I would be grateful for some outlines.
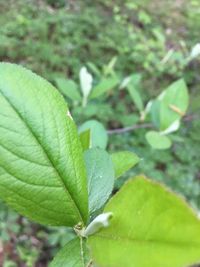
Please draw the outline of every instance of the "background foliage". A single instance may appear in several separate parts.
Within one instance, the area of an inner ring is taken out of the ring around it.
[[[79,84],[79,72],[82,66],[86,66],[93,75],[96,85],[103,78],[115,75],[120,80],[132,74],[137,74],[141,76],[141,80],[139,84],[140,93],[144,104],[151,98],[158,95],[168,85],[179,78],[184,78],[190,90],[190,98],[189,119],[185,120],[177,133],[172,135],[174,143],[169,150],[160,151],[151,149],[144,138],[146,130],[140,129],[110,136],[108,141],[109,151],[128,149],[135,152],[142,159],[138,167],[129,172],[128,175],[117,181],[116,190],[120,187],[127,178],[139,173],[145,173],[152,178],[165,183],[174,190],[186,197],[195,208],[200,208],[200,164],[199,160],[200,148],[200,131],[199,112],[200,106],[199,77],[200,58],[190,59],[192,48],[199,42],[200,14],[200,5],[198,0],[170,0],[166,1],[150,0],[123,1],[117,0],[83,0],[70,1],[60,0],[56,1],[48,0],[0,0],[0,60],[14,62],[26,66],[56,84],[57,79],[64,78],[69,78]],[[70,235],[69,229],[46,228],[32,223],[9,210],[1,202],[0,207],[0,264],[6,267],[23,266],[45,266],[61,245],[65,244]],[[120,128],[129,126],[139,122],[138,108],[125,90],[119,90],[119,86],[113,86],[112,90],[90,101],[86,107],[82,107],[66,97],[75,120],[79,125],[89,119],[96,119],[103,123],[106,129]]]

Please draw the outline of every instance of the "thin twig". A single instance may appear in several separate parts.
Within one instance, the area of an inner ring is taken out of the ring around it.
[[[195,114],[191,114],[184,116],[183,121],[185,122],[192,121],[196,119],[199,119],[200,115],[200,114],[194,113]]]
[[[110,130],[107,131],[108,134],[118,134],[127,132],[132,131],[138,129],[147,128],[151,128],[154,126],[150,123],[147,123],[143,124],[137,124],[129,127],[121,128],[114,129]]]
[[[135,125],[123,128],[119,128],[108,130],[107,133],[111,135],[114,134],[120,134],[136,130],[136,129],[140,129],[153,128],[153,124],[149,123],[146,123],[142,124],[135,124]],[[199,118],[199,114],[190,114],[188,115],[187,115],[183,117],[183,121],[186,122],[194,120],[198,118]]]

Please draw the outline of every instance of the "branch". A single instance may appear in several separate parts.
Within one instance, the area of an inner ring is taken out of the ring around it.
[[[183,121],[185,122],[192,121],[198,119],[199,119],[199,114],[195,113],[191,114],[190,114],[183,117]]]
[[[143,124],[137,124],[129,127],[121,128],[120,128],[109,130],[106,132],[111,135],[114,134],[118,134],[127,132],[132,131],[138,129],[147,128],[151,128],[154,126],[150,123],[147,123]]]
[[[119,134],[128,132],[133,131],[137,129],[144,129],[149,128],[147,129],[153,128],[153,124],[149,123],[145,123],[143,124],[135,124],[135,125],[123,128],[119,128],[108,130],[107,133],[111,135],[114,134]],[[184,116],[183,119],[184,122],[192,121],[198,118],[200,116],[197,114],[191,114]]]

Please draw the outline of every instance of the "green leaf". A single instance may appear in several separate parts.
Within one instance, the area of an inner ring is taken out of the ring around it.
[[[158,149],[166,149],[170,148],[172,144],[170,139],[167,136],[163,135],[162,135],[158,132],[154,131],[150,131],[148,132],[147,132],[145,137],[146,137],[147,142],[153,147],[151,148]]]
[[[54,259],[50,265],[50,267],[84,267],[89,266],[89,262],[90,262],[88,250],[86,242],[86,240],[82,238],[77,236],[77,237],[68,242],[57,254]]]
[[[0,65],[0,171],[0,197],[8,203],[13,208],[22,214],[33,220],[43,224],[73,226],[79,222],[86,222],[88,215],[88,202],[86,172],[82,155],[82,149],[78,136],[76,127],[69,113],[68,108],[64,100],[55,88],[45,80],[22,67],[12,64],[4,63]]]
[[[144,110],[144,106],[139,90],[141,79],[141,75],[139,74],[135,74],[130,77],[130,80],[127,86],[127,89],[133,101],[137,108],[140,112]]]
[[[150,108],[151,118],[153,123],[157,129],[160,129],[160,102],[159,100],[156,100],[152,101],[152,104]]]
[[[105,228],[89,238],[89,243],[93,257],[98,266],[105,267],[131,266],[138,267],[185,267],[200,262],[200,221],[197,216],[186,204],[182,199],[169,191],[159,184],[146,179],[142,176],[130,181],[124,185],[120,192],[115,195],[106,206],[104,212],[113,212],[113,217],[108,228]]]
[[[160,103],[159,110],[159,128],[162,132],[163,131],[170,127],[172,123],[173,123],[178,120],[180,120],[187,110],[189,102],[189,99],[187,87],[183,79],[180,79],[172,84],[164,91],[162,93],[157,99]]]
[[[117,61],[117,57],[115,55],[109,62],[107,65],[103,66],[103,71],[105,76],[109,75],[113,75],[115,74],[114,69],[115,66]]]
[[[99,122],[95,120],[89,120],[82,124],[79,128],[79,133],[81,133],[87,130],[90,130],[91,138],[91,147],[98,147],[104,149],[106,148],[108,141],[108,135],[103,125]]]
[[[114,183],[114,169],[112,161],[110,155],[105,151],[101,149],[95,148],[88,150],[84,153],[86,165],[88,181],[89,204],[89,208],[90,214],[94,213],[94,212],[102,207],[105,203],[109,197],[113,189]]]
[[[94,73],[92,74],[95,74],[98,78],[101,77],[101,73],[97,66],[93,63],[91,62],[87,62],[86,64],[89,69]]]
[[[83,150],[84,151],[90,148],[90,143],[91,143],[90,139],[91,139],[90,129],[87,130],[82,132],[81,132],[79,136]]]
[[[128,91],[132,99],[136,106],[139,111],[143,111],[143,107],[144,108],[142,100],[140,95],[138,91],[130,84],[128,87]]]
[[[113,164],[114,164],[115,176],[115,178],[117,178],[121,176],[130,169],[136,165],[139,161],[139,159],[137,155],[129,151],[120,151],[122,152],[118,152],[114,153],[111,155]]]
[[[90,97],[91,99],[96,98],[109,91],[115,87],[119,82],[119,79],[117,77],[113,77],[111,78],[103,78],[98,85],[94,87],[91,93]]]
[[[73,80],[60,78],[56,78],[55,81],[58,88],[63,95],[69,98],[74,101],[79,101],[81,100],[81,96],[78,90],[78,86],[77,85]]]

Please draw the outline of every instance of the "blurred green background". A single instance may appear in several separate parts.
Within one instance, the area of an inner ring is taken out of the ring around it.
[[[142,101],[145,105],[149,99],[156,96],[171,83],[180,78],[184,78],[188,86],[190,94],[190,103],[187,118],[183,121],[179,131],[172,135],[173,144],[169,150],[155,150],[150,147],[145,139],[146,129],[139,129],[109,136],[108,150],[113,151],[126,149],[137,153],[142,160],[139,165],[116,183],[116,190],[122,185],[125,179],[141,172],[156,180],[163,182],[186,198],[194,208],[200,209],[200,96],[200,56],[191,57],[193,49],[200,41],[200,0],[123,0],[57,0],[0,0],[0,60],[12,62],[26,66],[56,85],[59,79],[70,79],[79,85],[79,71],[85,65],[94,77],[94,83],[107,75],[113,74],[121,80],[131,74],[137,74],[141,76],[140,91]],[[70,234],[69,230],[65,228],[58,229],[45,227],[32,223],[9,209],[4,204],[0,202],[0,266],[7,267],[33,267],[46,266],[60,246],[64,245]],[[136,107],[126,91],[119,90],[116,85],[108,92],[82,106],[66,97],[73,116],[78,125],[89,119],[95,119],[103,123],[106,129],[122,128],[139,123],[140,118]]]

